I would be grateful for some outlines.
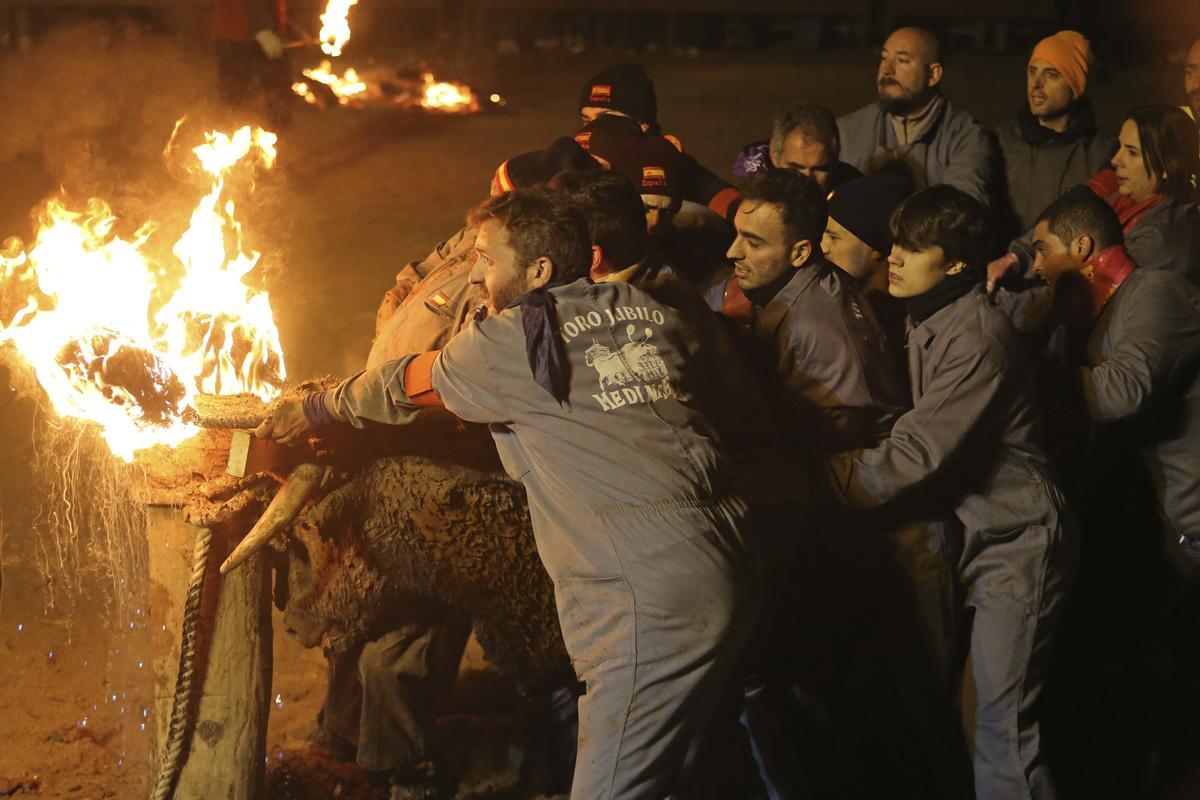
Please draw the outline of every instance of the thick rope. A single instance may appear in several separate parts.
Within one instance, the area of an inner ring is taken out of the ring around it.
[[[201,596],[213,534],[211,528],[199,528],[193,551],[193,566],[184,607],[180,659],[169,727],[151,800],[169,800],[173,795],[175,785],[185,760],[186,746],[192,725],[191,712],[193,705],[193,684],[200,617]]]

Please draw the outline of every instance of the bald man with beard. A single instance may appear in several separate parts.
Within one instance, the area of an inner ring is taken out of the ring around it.
[[[946,183],[962,190],[984,203],[988,202],[994,178],[994,145],[984,130],[970,114],[953,106],[941,93],[941,83],[944,71],[939,43],[933,34],[921,28],[905,27],[892,32],[882,48],[877,75],[878,101],[838,119],[842,144],[841,159],[864,173],[872,171],[869,166],[890,154],[899,156],[911,162],[924,177],[927,185]]]

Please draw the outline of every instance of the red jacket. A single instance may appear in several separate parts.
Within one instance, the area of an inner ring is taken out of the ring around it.
[[[286,34],[286,0],[214,0],[214,11],[211,30],[215,39],[227,41],[250,41],[258,31],[266,29],[275,29],[282,38]]]

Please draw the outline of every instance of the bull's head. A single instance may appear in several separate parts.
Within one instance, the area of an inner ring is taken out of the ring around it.
[[[220,568],[223,574],[235,569],[274,540],[285,539],[287,570],[287,599],[284,617],[286,629],[306,647],[321,646],[340,653],[366,637],[384,605],[384,578],[363,555],[359,539],[354,534],[364,506],[360,484],[352,481],[329,492],[311,507],[308,502],[328,485],[331,469],[311,464],[298,465],[270,502],[255,525]]]
[[[284,615],[284,626],[305,647],[322,646],[326,651],[341,653],[370,636],[386,604],[386,579],[363,554],[358,538],[353,533],[353,522],[346,521],[318,526],[306,519],[293,526],[289,535],[288,560],[288,597]],[[306,516],[321,517],[325,500]],[[326,501],[351,488],[346,486],[331,494]]]

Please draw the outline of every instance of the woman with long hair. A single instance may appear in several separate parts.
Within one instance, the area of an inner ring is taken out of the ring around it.
[[[1127,249],[1140,268],[1167,269],[1196,279],[1200,260],[1197,239],[1197,179],[1200,174],[1200,135],[1194,123],[1177,107],[1164,104],[1154,104],[1136,108],[1127,115],[1119,134],[1119,146],[1109,168],[1098,173],[1086,185],[1116,211],[1125,233]]]

